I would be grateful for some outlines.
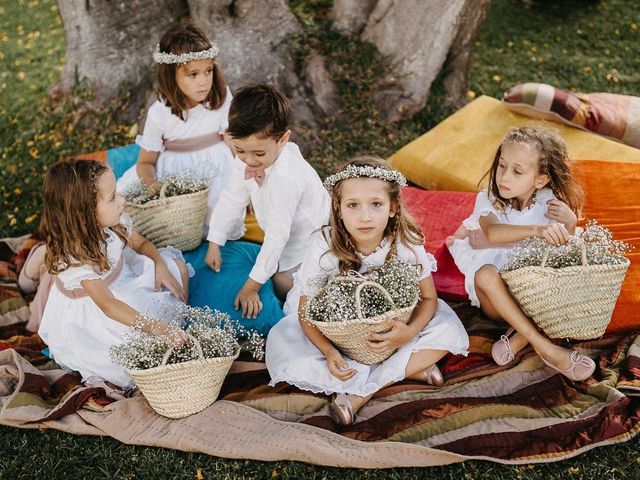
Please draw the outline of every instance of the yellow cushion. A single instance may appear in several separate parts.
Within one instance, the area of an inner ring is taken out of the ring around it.
[[[585,158],[614,159],[618,161],[640,162],[640,150],[608,139],[593,133],[564,125],[528,117],[510,111],[498,100],[485,96],[481,96],[452,115],[423,135],[399,150],[388,159],[391,166],[400,171],[412,182],[427,189],[442,190],[477,191],[479,181],[490,166],[500,141],[509,128],[528,125],[556,129],[560,133],[567,143],[569,154],[572,158]]]
[[[244,223],[245,225],[245,234],[241,239],[247,241],[262,244],[264,239],[264,233],[258,224],[253,212],[247,212]]]

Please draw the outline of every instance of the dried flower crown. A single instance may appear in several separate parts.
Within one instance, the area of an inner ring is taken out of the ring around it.
[[[153,58],[156,63],[165,64],[184,64],[191,61],[209,59],[215,59],[219,53],[219,49],[214,44],[211,48],[204,50],[178,54],[162,52],[160,49],[160,45],[158,43],[156,50],[153,54]]]
[[[375,178],[386,181],[396,183],[400,186],[403,187],[407,185],[407,181],[403,174],[397,171],[378,167],[368,166],[361,166],[349,165],[339,172],[326,178],[324,182],[325,188],[332,191],[336,184],[341,181],[346,179],[364,177]]]

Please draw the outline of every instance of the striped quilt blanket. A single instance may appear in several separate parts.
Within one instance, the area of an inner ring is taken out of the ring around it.
[[[561,460],[598,446],[626,441],[636,434],[640,425],[640,401],[636,394],[640,387],[640,337],[633,333],[580,343],[574,346],[598,361],[595,375],[586,382],[575,383],[546,367],[531,349],[519,353],[514,365],[499,368],[490,360],[490,346],[505,330],[465,303],[453,305],[470,332],[470,355],[466,357],[448,356],[440,364],[447,383],[439,388],[406,380],[381,391],[359,412],[355,425],[339,426],[329,418],[328,397],[299,390],[287,384],[268,387],[269,376],[262,363],[239,361],[225,382],[219,401],[202,412],[182,420],[168,420],[154,413],[141,395],[115,401],[101,387],[83,387],[77,373],[63,371],[40,352],[45,346],[37,335],[24,330],[29,307],[15,285],[16,258],[0,260],[0,424],[23,428],[54,428],[77,434],[110,435],[126,443],[197,451],[223,457],[265,460],[298,460],[316,464],[370,468],[437,465],[477,458],[504,463],[528,463]]]

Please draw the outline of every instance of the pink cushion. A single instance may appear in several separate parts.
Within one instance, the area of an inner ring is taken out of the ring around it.
[[[425,249],[434,255],[438,264],[438,271],[433,274],[434,282],[439,295],[452,300],[468,300],[464,287],[464,278],[456,266],[449,252],[444,243],[446,238],[454,233],[461,223],[465,219],[472,213],[477,193],[469,192],[439,191],[429,191],[411,187],[404,187],[402,194],[403,204],[407,210],[422,227],[425,237]]]

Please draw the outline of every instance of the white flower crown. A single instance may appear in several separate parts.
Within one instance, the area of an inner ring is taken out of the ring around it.
[[[364,177],[374,178],[398,184],[399,186],[403,187],[407,185],[407,181],[403,174],[397,171],[378,167],[368,166],[361,166],[349,165],[339,172],[326,178],[323,184],[327,190],[332,190],[338,182],[346,179]]]
[[[160,45],[158,43],[156,50],[153,54],[153,58],[156,63],[165,64],[184,64],[191,61],[209,59],[215,59],[219,53],[219,49],[214,45],[209,49],[198,51],[178,54],[162,52],[160,49]]]

